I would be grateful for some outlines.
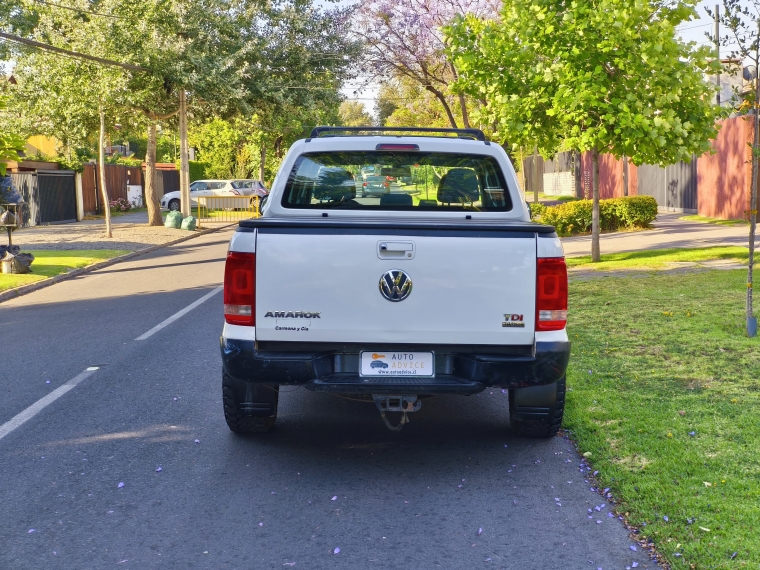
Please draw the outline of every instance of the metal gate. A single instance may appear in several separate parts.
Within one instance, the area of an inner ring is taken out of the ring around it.
[[[695,157],[690,163],[680,162],[663,168],[656,165],[642,165],[638,167],[638,194],[653,196],[656,200],[660,209],[668,211],[690,213],[697,213],[698,206],[697,195],[697,160]]]
[[[49,171],[37,170],[37,182],[39,198],[40,223],[46,224],[77,222],[77,210],[75,180],[75,172],[69,171],[47,170]]]
[[[32,172],[10,173],[13,186],[21,195],[26,205],[21,209],[22,215],[22,220],[21,227],[29,227],[39,225],[40,221],[39,198],[36,174]]]

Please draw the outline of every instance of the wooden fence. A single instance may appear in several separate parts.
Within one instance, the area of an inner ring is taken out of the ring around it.
[[[109,200],[112,201],[120,198],[127,199],[127,185],[134,185],[143,186],[143,174],[141,168],[112,164],[105,164],[105,171],[106,184],[108,191]],[[82,188],[83,208],[85,213],[95,214],[103,212],[99,175],[95,164],[89,163],[84,165],[84,170],[82,174]]]

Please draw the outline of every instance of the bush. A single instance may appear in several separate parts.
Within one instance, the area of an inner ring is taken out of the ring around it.
[[[540,218],[545,212],[548,207],[540,203],[528,203],[529,210],[533,219]]]
[[[112,212],[124,212],[128,211],[132,209],[132,204],[127,200],[123,198],[118,198],[118,199],[110,202],[110,208]]]
[[[657,218],[658,206],[655,199],[650,196],[633,196],[604,200],[600,200],[600,227],[602,231],[614,231],[624,228],[646,228]],[[592,213],[592,200],[581,200],[551,207],[542,206],[536,209],[535,204],[531,206],[534,218],[539,217],[541,222],[555,227],[559,236],[568,236],[591,231]]]

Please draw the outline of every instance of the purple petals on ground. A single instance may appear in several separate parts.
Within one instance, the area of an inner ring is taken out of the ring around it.
[[[604,494],[608,493],[610,490],[610,488],[605,488],[603,491]]]
[[[28,534],[30,534],[36,532],[36,529],[33,528],[28,530]]]
[[[287,562],[282,564],[284,565],[282,566],[287,566],[292,567],[296,565],[296,562]]]
[[[123,482],[119,482],[117,486],[117,488],[122,488],[124,487],[124,483]]]
[[[194,441],[197,445],[198,443],[199,445],[200,441],[199,439],[195,439]]]
[[[688,435],[692,436],[693,438],[696,434],[696,432],[694,431],[690,431],[692,432],[688,432]]]
[[[155,471],[157,472],[161,472],[162,471],[162,467],[159,466]]]
[[[669,522],[669,520],[668,516],[663,516],[663,519],[665,522]]]
[[[594,508],[597,512],[601,511],[601,508],[603,507],[597,506]]]
[[[464,487],[462,486],[464,485],[460,484],[456,486],[458,487],[457,488],[461,489]]]
[[[47,379],[46,384],[50,384],[50,380],[48,380]]]
[[[478,528],[477,534],[478,536],[482,535],[483,531],[483,529],[482,528]]]
[[[633,568],[637,568],[639,566],[638,562],[634,561],[633,563],[632,561],[631,567]]]
[[[263,522],[259,522],[258,525],[259,527],[263,527],[264,522],[263,524]]]
[[[596,523],[598,524],[602,524],[602,520],[597,520]]]
[[[591,514],[593,512],[592,509],[588,508],[590,509],[587,509],[588,514]]]
[[[339,547],[336,547],[333,552],[334,555],[340,554],[341,550]]]
[[[597,476],[599,472],[598,470],[597,470],[593,472],[593,476]]]
[[[610,512],[608,512],[607,516],[610,518],[614,518],[614,514]]]
[[[631,545],[629,546],[630,550],[635,551],[637,551],[637,547],[635,545]]]
[[[337,500],[338,497],[337,496],[333,496],[331,499],[331,501],[333,501]]]

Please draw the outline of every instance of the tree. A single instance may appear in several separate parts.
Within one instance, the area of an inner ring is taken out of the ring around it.
[[[12,132],[4,131],[0,131],[0,177],[4,177],[6,173],[7,165],[5,161],[13,161],[18,160],[18,153],[24,149],[24,140],[18,135]],[[0,97],[0,112],[4,109],[6,105],[3,97]],[[2,201],[2,196],[0,196],[0,201]]]
[[[440,104],[440,100],[430,92],[425,90],[420,90],[418,84],[409,78],[401,76],[383,84],[379,93],[377,107],[384,109],[383,114],[388,113],[384,118],[382,124],[389,126],[413,126],[451,128],[451,124],[444,109]],[[445,99],[451,111],[458,114],[461,110],[460,102],[456,96],[451,94],[446,94]]]
[[[740,2],[736,0],[722,0],[723,7],[720,22],[727,33],[718,39],[707,34],[713,41],[718,40],[723,46],[734,46],[730,57],[745,61],[750,60],[754,65],[756,70],[760,68],[760,1],[752,0]],[[753,272],[758,202],[758,159],[760,155],[760,97],[760,81],[755,77],[754,84],[754,92],[749,98],[752,104],[752,112],[754,127],[754,136],[752,146],[752,168],[749,215],[750,226],[748,242],[749,249],[746,306],[746,328],[748,336],[753,337],[757,334],[757,320],[753,312]],[[714,13],[707,8],[708,15],[715,17]]]
[[[435,96],[444,110],[451,127],[458,128],[452,107],[447,97],[450,85],[457,77],[456,65],[447,57],[441,27],[447,24],[460,14],[470,13],[477,17],[495,17],[501,2],[497,0],[367,0],[358,7],[355,29],[365,43],[366,72],[387,80],[397,77],[406,77]],[[463,92],[459,97],[462,125],[470,127],[467,104]]]
[[[343,101],[340,106],[339,111],[341,122],[343,126],[367,126],[372,125],[373,121],[371,117],[366,111],[363,104],[358,101]]]
[[[484,97],[486,104],[479,114],[482,121],[496,125],[505,138],[517,146],[537,144],[545,154],[554,154],[563,140],[567,147],[580,151],[591,151],[594,167],[592,241],[592,260],[599,261],[599,211],[598,154],[607,152],[618,158],[626,156],[634,163],[671,164],[710,150],[710,139],[716,136],[715,120],[722,112],[711,105],[714,87],[708,84],[704,75],[714,73],[718,64],[711,61],[709,49],[681,42],[675,35],[675,27],[694,16],[696,0],[626,2],[622,0],[506,0],[498,21],[464,17],[447,29],[451,55],[460,74],[457,88],[474,97]]]

